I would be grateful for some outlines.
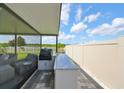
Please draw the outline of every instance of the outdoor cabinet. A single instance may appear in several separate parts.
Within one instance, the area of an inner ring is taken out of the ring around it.
[[[52,60],[38,60],[38,69],[41,70],[53,70],[54,61],[54,57],[52,57]]]
[[[78,82],[78,78],[77,80],[78,74],[78,67],[67,55],[63,54],[60,54],[56,57],[55,62],[54,68],[55,80],[55,89],[76,89],[78,85],[77,86]]]

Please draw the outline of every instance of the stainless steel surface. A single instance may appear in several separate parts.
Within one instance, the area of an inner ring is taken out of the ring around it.
[[[55,64],[54,67],[55,71],[57,69],[78,69],[78,66],[73,62],[75,61],[73,61],[65,54],[58,54],[55,60]]]

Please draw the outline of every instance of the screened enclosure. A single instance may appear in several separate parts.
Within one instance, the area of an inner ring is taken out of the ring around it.
[[[8,50],[10,54],[11,53],[17,53],[15,54],[24,53],[31,53],[38,54],[39,49],[40,50],[42,42],[44,42],[42,38],[44,36],[51,36],[55,37],[54,41],[53,41],[55,45],[57,42],[56,38],[58,35],[59,31],[59,27],[61,4],[0,4],[0,35],[12,35],[14,44],[13,46],[9,46],[9,40],[7,44],[9,48],[10,47],[12,48]],[[18,46],[18,38],[19,36],[23,37],[27,37],[27,41],[25,45]],[[35,38],[34,43],[35,41],[39,41],[35,44],[28,43],[28,41],[31,41],[32,37],[34,40]],[[54,48],[54,50],[55,50],[57,51],[58,50]],[[35,49],[33,48],[30,47],[35,47]],[[57,48],[57,44],[55,47]],[[37,53],[34,52],[37,51]],[[43,12],[38,12],[41,11]]]

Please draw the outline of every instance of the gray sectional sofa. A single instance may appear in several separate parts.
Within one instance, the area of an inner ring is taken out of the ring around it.
[[[4,84],[3,83],[8,81],[14,78],[15,74],[15,69],[11,66],[15,61],[16,63],[17,57],[17,56],[13,54],[0,54],[0,84]]]
[[[0,88],[2,89],[6,89],[4,88],[8,89],[15,88],[20,88],[23,84],[31,75],[37,68],[37,65],[38,59],[37,55],[32,54],[28,54],[27,57],[21,60],[17,60],[17,56],[14,54],[0,54]]]
[[[14,72],[15,72],[14,68],[11,66],[7,64],[8,65],[0,65],[0,84],[4,84],[3,83],[10,80],[14,78],[15,74]]]
[[[28,54],[26,58],[18,61],[13,64],[14,68],[15,68],[15,72],[19,75],[23,75],[27,73],[32,71],[37,68],[38,59],[37,55],[32,54]]]

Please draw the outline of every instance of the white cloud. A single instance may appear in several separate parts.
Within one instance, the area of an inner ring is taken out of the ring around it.
[[[84,43],[86,44],[92,44],[98,42],[97,40],[90,40],[86,42]]]
[[[102,17],[102,18],[107,19],[111,19],[109,18],[113,15],[109,12],[107,12],[103,14]]]
[[[68,25],[69,18],[70,8],[71,5],[69,4],[63,4],[62,7],[61,16],[61,20],[63,24]]]
[[[79,41],[82,41],[81,44],[89,44],[94,43],[98,40],[94,40],[93,38],[86,37],[88,36],[84,36],[80,38],[82,39]]]
[[[88,28],[85,32],[86,32],[87,36],[91,38],[93,35],[92,33],[91,35],[91,29]]]
[[[91,29],[87,29],[86,32],[87,34],[90,33]]]
[[[70,34],[65,34],[65,33],[60,31],[59,34],[58,40],[59,39],[61,41],[63,41],[63,43],[68,40],[70,40],[76,37],[74,36],[76,35]],[[42,43],[45,44],[55,44],[56,42],[56,37],[54,36],[42,36]],[[40,42],[40,37],[38,36],[21,36],[24,37],[27,43],[35,43],[39,44]],[[8,37],[9,37],[9,36],[8,35]],[[0,36],[0,38],[1,38],[1,37]],[[12,36],[12,38],[13,38],[13,37]],[[29,40],[29,38],[30,38],[30,39]]]
[[[8,43],[9,41],[14,39],[14,36],[10,35],[0,35],[0,43]]]
[[[56,37],[54,36],[43,36],[42,39],[43,44],[49,44],[47,43],[51,44],[56,43]]]
[[[97,27],[90,32],[90,33],[94,35],[97,34],[103,35],[110,34],[115,34],[121,31],[124,31],[124,18],[117,18],[113,19],[113,20],[111,24],[109,24],[105,23]]]
[[[93,14],[88,16],[88,21],[89,23],[92,22],[96,21],[101,14],[99,11],[97,14]]]
[[[77,23],[79,24],[73,24],[73,26],[72,26],[70,31],[73,32],[79,32],[87,28],[87,25],[82,22]]]
[[[101,13],[99,12],[95,13],[97,14],[92,14],[88,16],[85,17],[83,21],[83,22],[87,22],[90,23],[95,21],[100,17]]]
[[[88,20],[88,16],[86,16],[83,21],[83,23],[87,22]]]
[[[65,34],[65,33],[60,31],[59,34],[59,40],[67,40],[72,39],[76,36],[75,35],[69,34]]]
[[[112,21],[112,25],[116,27],[124,27],[124,18],[116,18]]]
[[[80,21],[82,12],[82,8],[80,7],[79,7],[76,12],[76,14],[75,18],[76,22],[79,21]]]
[[[88,11],[94,7],[90,6],[85,10]]]

